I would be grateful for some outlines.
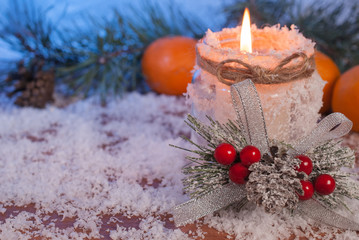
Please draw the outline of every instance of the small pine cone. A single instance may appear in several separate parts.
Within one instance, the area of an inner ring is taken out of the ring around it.
[[[6,95],[9,97],[17,96],[15,104],[23,107],[26,106],[30,106],[40,108],[44,108],[46,104],[53,101],[53,96],[55,84],[55,79],[54,70],[43,71],[43,66],[45,63],[43,59],[35,58],[30,61],[29,66],[25,66],[24,61],[18,62],[18,67],[16,72],[9,72],[7,80],[9,82],[13,82],[14,89]]]
[[[29,89],[27,89],[24,91],[23,92],[21,96],[22,99],[28,99],[31,95],[31,93]]]
[[[18,97],[15,101],[15,104],[19,106],[24,106],[24,103],[23,99],[19,97],[19,99]]]
[[[27,73],[27,69],[23,66],[19,66],[18,71],[19,75],[25,75]]]
[[[26,83],[23,81],[19,81],[15,83],[15,89],[25,89],[26,87]]]
[[[36,81],[36,87],[40,88],[44,86],[45,85],[45,81],[42,79],[40,79]]]
[[[32,91],[32,95],[34,96],[38,96],[40,93],[39,89],[38,88],[34,88]]]
[[[27,83],[26,88],[30,90],[31,91],[34,87],[35,89],[35,81],[30,81],[32,82]]]
[[[53,101],[54,84],[54,80],[55,76],[53,71],[44,72],[40,71],[35,74],[35,78],[30,79],[30,81],[20,81],[23,86],[23,92],[14,103],[20,106],[30,106],[38,108],[45,108],[46,104]]]
[[[38,80],[40,80],[42,78],[43,74],[43,72],[36,72],[36,73],[34,78]]]
[[[300,181],[306,178],[305,174],[297,172],[294,168],[299,165],[299,160],[288,156],[284,151],[278,153],[278,147],[273,147],[271,150],[271,156],[267,153],[262,157],[261,161],[250,166],[249,169],[251,171],[248,182],[246,184],[247,196],[248,200],[254,202],[258,205],[264,207],[265,211],[272,213],[280,212],[284,208],[292,209],[295,208],[299,200],[298,199],[297,193],[302,194],[302,189]]]

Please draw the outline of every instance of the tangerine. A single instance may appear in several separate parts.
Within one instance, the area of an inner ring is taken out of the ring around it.
[[[335,82],[340,76],[340,70],[331,58],[323,53],[316,50],[314,56],[315,60],[316,68],[319,74],[323,80],[327,82],[323,90],[324,93],[323,98],[323,105],[320,111],[322,113],[326,113],[330,111],[331,102],[333,90]]]
[[[181,36],[175,36],[173,37],[164,37],[156,40],[148,46],[144,53],[142,60],[142,71],[145,77],[146,81],[150,88],[156,92],[171,95],[180,95],[186,92],[187,85],[191,82],[192,75],[191,71],[195,65],[195,61],[196,55],[195,50],[196,40],[192,38]]]
[[[340,112],[347,116],[353,123],[353,131],[359,131],[359,113],[358,109],[359,103],[359,64],[344,73],[338,80],[335,84],[333,94],[332,103],[332,107],[333,111]]]

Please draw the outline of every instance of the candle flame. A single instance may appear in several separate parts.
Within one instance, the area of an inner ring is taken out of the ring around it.
[[[251,37],[250,20],[250,16],[248,8],[246,8],[244,12],[242,23],[241,33],[240,40],[240,49],[241,51],[245,51],[251,53],[252,53],[252,42]]]

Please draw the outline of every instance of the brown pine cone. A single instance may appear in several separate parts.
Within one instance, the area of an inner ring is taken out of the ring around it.
[[[36,59],[28,68],[24,67],[23,61],[18,64],[18,71],[15,73],[10,73],[7,80],[12,81],[16,80],[14,85],[15,89],[7,95],[10,97],[20,92],[15,101],[15,104],[19,106],[25,107],[29,106],[39,108],[44,108],[48,102],[49,103],[53,101],[53,97],[55,82],[55,76],[53,70],[43,71],[42,67],[44,63],[40,60],[36,61]]]

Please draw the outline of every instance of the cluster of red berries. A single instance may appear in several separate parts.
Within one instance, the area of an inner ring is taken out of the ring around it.
[[[230,144],[226,143],[222,143],[215,149],[214,153],[214,157],[218,163],[225,165],[232,165],[229,170],[229,177],[231,181],[237,184],[245,184],[246,180],[250,173],[248,169],[249,166],[256,162],[259,162],[261,158],[261,154],[258,148],[249,145],[245,147],[240,151],[239,156],[241,163],[234,163],[237,157],[237,153],[234,147]]]
[[[314,187],[312,182],[302,180],[301,183],[304,193],[305,194],[301,195],[298,194],[299,199],[302,200],[306,200],[311,199],[314,193],[314,190],[318,193],[322,195],[328,195],[332,193],[335,189],[336,184],[334,179],[331,175],[325,174],[321,174],[316,178],[314,182]],[[312,171],[313,167],[312,162],[310,158],[304,155],[298,155],[300,156],[295,157],[302,161],[300,165],[296,170],[300,172],[305,172],[308,176]]]
[[[234,147],[230,144],[226,143],[222,143],[215,149],[214,153],[214,157],[219,164],[226,165],[231,165],[229,172],[229,177],[231,181],[237,184],[245,184],[250,172],[247,168],[254,163],[259,162],[261,158],[261,154],[258,148],[250,145],[247,146],[242,149],[239,154],[240,163],[234,163],[237,158],[237,153]],[[300,200],[306,200],[311,199],[314,193],[314,189],[318,193],[322,195],[329,195],[334,191],[335,187],[335,181],[333,177],[327,174],[323,174],[318,176],[314,182],[314,187],[312,182],[302,180],[301,183],[304,194],[298,196]],[[301,161],[300,167],[296,168],[297,171],[306,173],[308,175],[312,172],[313,166],[312,162],[310,158],[304,155],[300,155],[296,157]]]

